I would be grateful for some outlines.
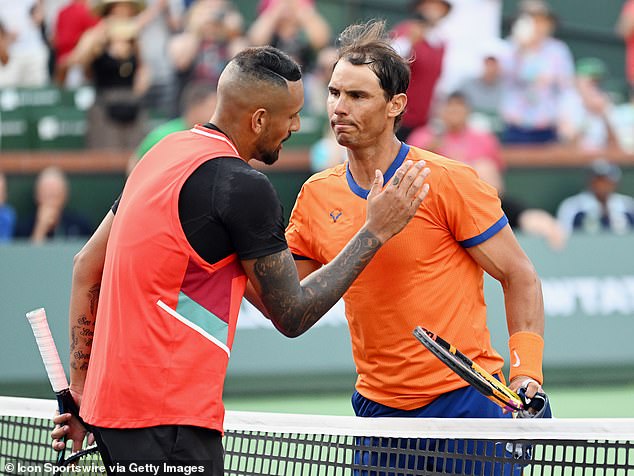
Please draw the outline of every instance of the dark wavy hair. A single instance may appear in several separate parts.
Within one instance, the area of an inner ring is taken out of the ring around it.
[[[271,46],[247,48],[236,55],[231,62],[235,63],[242,73],[254,79],[271,83],[284,87],[287,87],[286,81],[296,82],[302,78],[302,74],[300,66],[288,55],[282,51]]]
[[[390,100],[397,94],[406,93],[410,82],[411,71],[410,73],[409,61],[400,56],[391,45],[384,20],[371,20],[366,23],[348,26],[339,36],[338,41],[339,60],[343,59],[354,65],[367,65],[375,74],[378,78],[386,100]],[[395,119],[395,128],[402,118],[402,114]]]

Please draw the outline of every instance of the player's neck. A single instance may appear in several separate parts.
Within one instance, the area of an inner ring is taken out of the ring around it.
[[[375,175],[375,170],[379,169],[384,175],[397,156],[401,146],[401,142],[393,135],[387,140],[379,140],[364,147],[348,148],[349,168],[351,173],[356,183],[361,187],[365,189],[370,189],[374,181]]]

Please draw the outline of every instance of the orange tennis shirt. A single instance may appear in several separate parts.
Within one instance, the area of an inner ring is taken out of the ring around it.
[[[344,295],[345,305],[358,377],[356,385],[357,391],[367,398],[390,407],[408,410],[424,406],[442,394],[468,385],[424,348],[413,335],[414,328],[420,325],[440,335],[492,374],[501,370],[504,361],[492,347],[486,323],[486,309],[483,291],[483,270],[471,257],[465,249],[483,242],[508,225],[495,189],[479,179],[469,166],[404,144],[384,177],[389,178],[405,159],[416,161],[424,159],[431,171],[428,181],[431,190],[414,217],[404,230],[385,244]],[[295,204],[286,233],[289,248],[296,256],[311,259],[323,264],[330,262],[365,223],[367,191],[358,186],[349,172],[346,163],[316,174],[304,184]]]

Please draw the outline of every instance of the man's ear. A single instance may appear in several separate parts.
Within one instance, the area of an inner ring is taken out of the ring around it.
[[[404,111],[407,104],[407,97],[405,93],[401,93],[393,96],[388,103],[388,107],[387,111],[390,118],[395,118],[399,116]]]
[[[252,114],[251,121],[251,126],[254,133],[258,135],[262,133],[266,127],[269,119],[269,114],[267,110],[263,108],[259,108]]]

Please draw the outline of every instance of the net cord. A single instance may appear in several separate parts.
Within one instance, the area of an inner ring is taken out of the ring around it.
[[[576,419],[447,419],[427,418],[423,419],[405,418],[366,418],[341,416],[309,415],[258,412],[226,411],[224,428],[230,430],[309,435],[317,434],[406,438],[419,438],[423,436],[428,438],[509,439],[589,440],[596,441],[634,441],[634,418]],[[12,397],[0,397],[0,416],[18,416],[51,419],[56,409],[56,402],[52,400],[35,399]]]

